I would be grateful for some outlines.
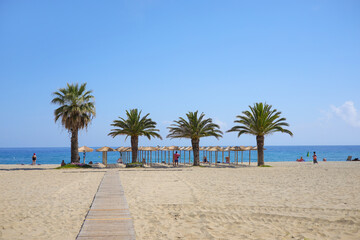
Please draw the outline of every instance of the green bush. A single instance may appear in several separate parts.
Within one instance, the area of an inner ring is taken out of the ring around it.
[[[71,164],[67,164],[63,166],[58,167],[55,169],[62,169],[77,168],[92,168],[92,166],[87,164],[75,163],[77,164],[73,163],[69,163]]]
[[[126,168],[130,168],[143,167],[143,163],[139,162],[134,162],[136,163],[128,163],[126,164]]]

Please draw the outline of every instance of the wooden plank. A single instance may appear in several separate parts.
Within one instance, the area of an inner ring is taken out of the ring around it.
[[[90,209],[86,217],[79,233],[76,239],[81,240],[108,239],[135,240],[135,233],[132,219],[121,183],[118,171],[110,170],[105,173],[105,174],[101,182]]]

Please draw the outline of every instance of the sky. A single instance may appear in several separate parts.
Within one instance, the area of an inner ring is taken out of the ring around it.
[[[224,146],[247,145],[256,146],[255,136],[245,135],[238,138],[236,133],[224,133],[234,125],[234,120],[256,102],[266,102],[282,113],[295,136],[277,133],[265,137],[265,145],[360,145],[360,1],[301,0],[267,1],[213,1],[209,0],[181,1],[132,0],[122,1],[25,1],[0,0],[0,147],[70,147],[70,135],[60,124],[54,122],[54,111],[58,106],[51,104],[54,92],[70,83],[87,83],[88,90],[93,90],[96,106],[96,116],[88,128],[79,132],[79,146],[130,146],[130,140],[122,136],[113,138],[107,135],[112,128],[110,124],[119,117],[125,117],[125,110],[137,108],[156,122],[163,140],[140,137],[139,146],[190,145],[190,139],[172,139],[166,138],[170,124],[190,111],[199,111],[219,125],[224,134],[220,141],[213,137],[201,138],[200,145],[217,145]]]

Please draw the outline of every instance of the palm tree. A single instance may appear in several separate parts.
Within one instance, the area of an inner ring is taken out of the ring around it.
[[[277,132],[281,132],[289,134],[291,137],[293,134],[290,130],[282,128],[285,126],[289,126],[289,124],[285,122],[287,118],[281,118],[280,115],[282,114],[275,109],[270,109],[273,107],[265,103],[255,103],[253,107],[249,105],[250,111],[245,111],[241,112],[245,115],[240,116],[240,115],[237,116],[238,120],[233,121],[240,124],[235,126],[226,132],[238,132],[238,137],[243,134],[248,134],[255,135],[257,140],[258,162],[258,166],[264,165],[264,143],[265,135],[271,134]]]
[[[222,133],[219,129],[220,127],[216,124],[213,123],[211,118],[204,119],[205,114],[202,112],[198,118],[198,111],[194,112],[189,112],[186,114],[188,121],[181,117],[180,116],[178,121],[173,121],[175,122],[168,127],[170,134],[166,137],[173,138],[190,138],[192,145],[194,157],[194,166],[199,166],[199,146],[200,138],[203,137],[213,136],[217,138],[222,137]]]
[[[71,84],[67,83],[67,88],[61,88],[57,91],[52,94],[56,97],[50,102],[61,106],[54,111],[55,121],[56,122],[60,119],[62,124],[71,134],[71,162],[79,162],[78,145],[78,131],[84,128],[87,128],[91,121],[96,115],[95,104],[92,100],[94,100],[94,96],[92,94],[91,96],[92,90],[88,91],[86,89],[86,83],[84,83],[79,86],[79,84]]]
[[[126,139],[129,135],[131,137],[132,159],[132,163],[137,162],[138,144],[138,140],[139,136],[146,136],[150,141],[151,137],[163,138],[158,134],[159,130],[155,128],[157,123],[153,121],[149,117],[148,119],[149,113],[142,117],[141,116],[141,110],[139,113],[138,109],[131,109],[130,111],[126,111],[127,119],[119,117],[119,120],[114,120],[112,126],[117,127],[116,129],[112,129],[108,135],[114,137],[120,135],[126,135]]]

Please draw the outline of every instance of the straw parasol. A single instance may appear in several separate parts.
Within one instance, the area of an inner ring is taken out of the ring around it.
[[[251,150],[258,150],[258,148],[256,147],[252,147]],[[263,148],[263,150],[268,150],[265,148]]]
[[[221,147],[217,146],[212,146],[214,147],[210,147],[206,150],[211,151],[222,151],[223,149]]]
[[[96,149],[96,151],[101,152],[115,151],[115,149],[105,146],[103,147],[102,147],[98,149]]]
[[[153,147],[142,147],[142,151],[155,151],[155,148]]]
[[[83,147],[78,148],[78,152],[83,152],[83,163],[85,163],[85,158],[86,152],[92,152],[95,150],[86,146],[81,146]]]
[[[131,147],[121,147],[121,152],[124,152],[125,153],[125,157],[124,157],[126,162],[130,161],[130,152],[132,152],[132,151]]]
[[[224,147],[224,151],[231,151],[231,147],[229,146],[225,148]]]
[[[95,150],[98,152],[102,152],[103,156],[103,164],[107,165],[107,152],[110,151],[115,151],[115,149],[105,146],[103,147],[102,147],[98,149]]]
[[[125,147],[120,147],[113,150],[120,152],[125,152],[123,151],[127,148]]]
[[[77,149],[79,150],[77,151],[82,152],[93,152],[94,149],[90,148],[86,146],[83,146]]]
[[[168,146],[170,147],[165,147],[167,151],[172,151],[179,150],[179,147],[175,146]]]
[[[243,163],[243,151],[249,151],[249,166],[251,163],[251,150],[253,150],[253,147],[251,146],[244,147],[246,146],[240,146],[240,148],[242,152],[241,159],[241,163]]]
[[[152,163],[152,154],[151,152],[159,150],[159,149],[158,147],[154,147],[150,146],[148,147],[144,147],[144,149],[142,150],[147,151],[149,152],[147,160],[149,160],[149,155],[150,157],[150,166]],[[156,152],[155,154],[155,159],[156,157]]]
[[[191,154],[192,148],[190,145],[189,147],[185,147],[184,150],[185,151],[189,151],[189,165],[191,162]],[[186,163],[185,156],[185,152],[184,155],[184,163]]]
[[[179,150],[179,147],[175,146],[166,146],[161,150],[164,151],[165,151],[165,162],[166,160],[166,151],[173,151],[173,155],[174,155],[174,151],[177,150]],[[168,154],[168,164],[170,164],[170,154]]]
[[[210,146],[212,147],[208,147],[207,146],[206,151],[210,151],[215,152],[215,165],[217,165],[217,151],[219,151],[220,147],[214,146]],[[210,164],[212,160],[212,154],[209,156],[211,156],[209,160],[210,160]]]
[[[126,148],[127,147],[119,147],[115,149],[114,150],[114,151],[118,151],[120,155],[118,161],[116,162],[121,163],[122,163],[123,159],[122,158],[122,152],[124,152]]]

